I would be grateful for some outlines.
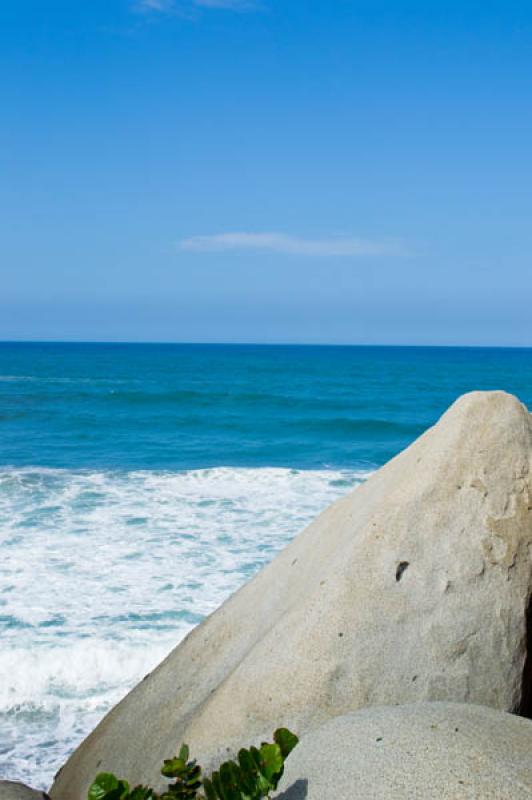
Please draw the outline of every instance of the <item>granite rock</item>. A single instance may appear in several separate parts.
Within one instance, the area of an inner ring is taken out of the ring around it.
[[[0,781],[0,800],[48,800],[48,795],[41,791],[33,789],[21,783],[9,781]]]
[[[333,717],[368,706],[439,700],[475,703],[507,711],[531,712],[531,660],[527,659],[527,624],[532,583],[531,417],[519,400],[503,392],[476,393],[460,397],[434,426],[358,488],[328,508],[270,564],[179,644],[161,665],[108,714],[63,767],[51,791],[54,800],[85,800],[88,786],[98,771],[110,770],[134,783],[161,786],[160,766],[184,741],[208,771],[243,745],[261,741],[282,724],[302,735]]]
[[[305,736],[289,758],[275,797],[280,800],[529,800],[532,796],[532,721],[510,714],[475,705],[434,702],[392,707],[373,707],[333,719]]]

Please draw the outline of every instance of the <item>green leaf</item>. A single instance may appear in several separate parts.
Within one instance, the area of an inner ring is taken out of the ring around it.
[[[280,780],[284,773],[284,766],[283,766],[280,771],[276,774],[272,780],[272,789],[276,789]]]
[[[185,784],[190,787],[198,783],[201,785],[201,769],[198,765],[197,767],[190,767],[187,771],[186,776],[182,779]]]
[[[256,780],[256,788],[253,796],[258,799],[264,797],[268,796],[272,787],[269,781],[260,773],[259,773]]]
[[[248,750],[241,749],[238,754],[238,760],[240,768],[241,780],[243,792],[251,797],[253,797],[257,791],[257,775],[260,773],[257,765],[251,754]]]
[[[214,787],[212,783],[209,779],[204,779],[203,784],[204,792],[205,790],[206,800],[218,800],[218,796]]]
[[[224,797],[224,800],[240,800],[240,794],[237,787],[237,783],[235,781],[234,772],[232,768],[231,762],[224,762],[220,767],[219,772],[221,785]]]
[[[102,800],[106,797],[107,793],[118,787],[118,780],[112,773],[99,773],[89,789],[88,796],[88,800]]]
[[[286,728],[278,728],[274,734],[274,742],[279,745],[283,759],[286,759],[291,752],[299,742],[298,737]]]
[[[252,746],[249,748],[249,752],[258,770],[260,770],[261,764],[262,761],[260,752],[256,747]]]
[[[250,773],[254,774],[257,770],[257,766],[250,752],[242,747],[238,754],[238,761],[241,768],[245,773]]]
[[[99,773],[89,789],[88,796],[88,800],[121,800],[121,798],[126,797],[129,792],[129,784],[123,780],[119,780],[111,773]]]
[[[211,774],[211,780],[214,788],[220,800],[226,800],[221,782],[219,773],[216,771]]]
[[[150,788],[142,786],[136,786],[128,796],[128,800],[157,800],[157,795]]]
[[[284,761],[279,745],[275,743],[276,744],[263,744],[260,749],[261,763],[260,769],[265,778],[271,783],[275,775],[282,769]]]
[[[161,772],[165,777],[176,777],[182,775],[186,768],[186,761],[179,757],[174,758],[165,760]]]

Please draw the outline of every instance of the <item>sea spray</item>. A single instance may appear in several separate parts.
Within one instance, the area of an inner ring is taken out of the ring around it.
[[[182,472],[142,471],[82,471],[27,468],[0,471],[0,625],[2,644],[0,659],[0,772],[45,788],[66,756],[120,698],[162,659],[181,638],[272,557],[324,507],[366,477],[359,471],[220,468]]]

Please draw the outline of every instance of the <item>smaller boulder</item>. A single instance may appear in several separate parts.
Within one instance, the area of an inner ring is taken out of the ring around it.
[[[0,800],[51,800],[45,792],[33,789],[21,783],[9,781],[0,781]]]
[[[275,796],[278,800],[405,800],[528,800],[532,797],[532,721],[481,706],[451,703],[434,702],[401,706],[373,707],[333,719],[306,735],[288,759],[285,772]]]

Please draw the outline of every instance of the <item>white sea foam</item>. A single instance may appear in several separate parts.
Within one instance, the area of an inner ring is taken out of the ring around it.
[[[321,509],[366,477],[362,472],[221,468],[183,472],[86,472],[26,468],[0,471],[0,773],[45,787],[67,755],[105,713],[196,624],[269,560]]]

